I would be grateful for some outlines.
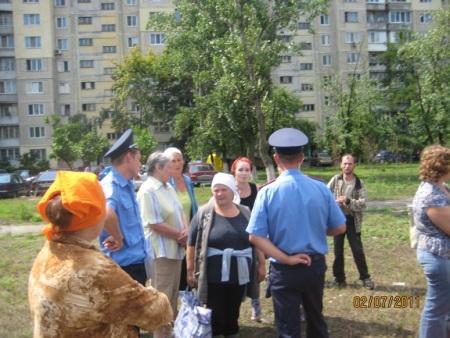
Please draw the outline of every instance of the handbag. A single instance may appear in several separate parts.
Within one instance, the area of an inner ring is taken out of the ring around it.
[[[212,338],[211,317],[212,310],[201,306],[195,291],[179,291],[179,297],[181,301],[181,306],[175,321],[173,333],[175,338]]]

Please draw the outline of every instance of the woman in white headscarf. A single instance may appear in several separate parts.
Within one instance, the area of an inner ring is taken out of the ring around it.
[[[187,276],[189,285],[197,288],[200,301],[212,310],[212,330],[214,336],[236,337],[239,331],[238,321],[241,302],[244,298],[246,289],[256,290],[258,279],[265,278],[262,273],[258,276],[256,265],[256,254],[249,241],[248,235],[245,230],[250,216],[250,211],[247,207],[239,205],[239,195],[236,189],[236,183],[233,176],[225,173],[219,173],[214,176],[211,187],[213,196],[209,202],[200,208],[191,223],[187,247]]]

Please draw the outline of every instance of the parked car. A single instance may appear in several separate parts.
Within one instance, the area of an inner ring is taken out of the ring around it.
[[[323,151],[323,152],[316,153],[311,159],[310,161],[310,165],[313,166],[331,166],[334,164],[332,159],[328,152]]]
[[[46,171],[40,172],[33,180],[31,183],[30,194],[34,196],[43,195],[54,181],[55,180],[57,171],[55,170],[48,170]]]
[[[399,162],[403,160],[403,156],[399,154],[389,151],[385,150],[381,150],[376,154],[374,158],[374,162],[381,163],[386,163]]]
[[[20,169],[13,172],[19,175],[26,181],[31,183],[31,182],[34,178],[34,176],[32,176],[30,170],[26,169]]]
[[[5,197],[17,197],[21,195],[27,195],[29,191],[29,183],[24,180],[21,176],[15,173],[0,173],[0,196]]]
[[[188,165],[188,175],[195,186],[202,184],[210,185],[214,176],[216,172],[211,164],[207,163],[199,162],[190,162]]]

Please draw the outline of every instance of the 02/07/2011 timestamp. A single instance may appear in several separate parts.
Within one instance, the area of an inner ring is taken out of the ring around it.
[[[420,308],[420,296],[388,295],[385,296],[381,295],[371,295],[369,296],[354,296],[352,302],[354,308],[362,309],[377,308],[395,308],[399,309],[414,308]]]

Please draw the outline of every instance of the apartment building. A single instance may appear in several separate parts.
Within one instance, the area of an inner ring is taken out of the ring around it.
[[[145,28],[153,13],[162,11],[169,12],[175,10],[172,1],[166,0],[0,0],[0,160],[8,160],[13,164],[18,164],[19,155],[30,152],[42,159],[49,159],[52,131],[47,122],[49,116],[55,113],[65,117],[78,113],[84,114],[95,123],[101,111],[108,109],[112,95],[112,75],[115,66],[135,45],[144,52],[150,49],[157,53],[162,51],[165,43],[164,32],[152,32]],[[382,78],[386,67],[377,58],[379,54],[386,50],[387,42],[395,42],[405,30],[426,32],[433,23],[433,12],[443,6],[442,0],[331,0],[328,13],[321,15],[312,22],[300,19],[296,33],[280,29],[280,34],[284,39],[302,43],[302,53],[281,55],[281,65],[272,71],[274,83],[284,86],[300,97],[304,105],[297,115],[318,122],[321,126],[330,112],[327,108],[328,96],[322,89],[322,82],[338,75],[342,79],[368,72],[373,80]],[[152,127],[156,138],[163,144],[170,140],[170,131],[166,125],[160,124]],[[112,143],[118,136],[105,122],[100,130]],[[136,105],[130,102],[130,111],[138,111]]]

